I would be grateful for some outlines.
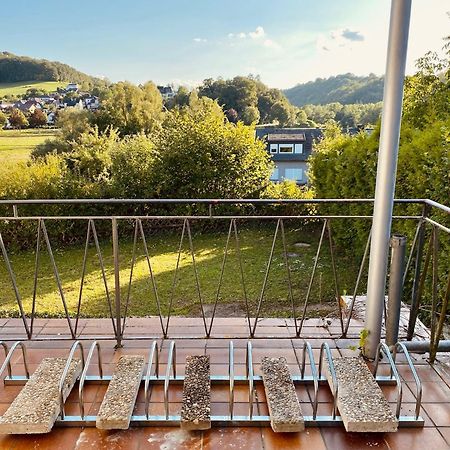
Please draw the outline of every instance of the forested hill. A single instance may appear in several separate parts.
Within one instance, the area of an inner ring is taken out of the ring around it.
[[[36,59],[24,56],[18,56],[8,52],[0,52],[0,83],[9,83],[25,81],[64,81],[78,83],[90,86],[103,83],[100,79],[90,76],[78,71],[70,66],[59,62],[50,61],[43,59]]]
[[[366,76],[358,76],[348,73],[326,78],[318,78],[314,81],[296,85],[296,86],[286,90],[284,92],[289,101],[296,106],[302,106],[308,104],[326,104],[336,102],[343,104],[366,103],[375,103],[382,100],[383,92],[383,77],[379,77],[373,74]]]

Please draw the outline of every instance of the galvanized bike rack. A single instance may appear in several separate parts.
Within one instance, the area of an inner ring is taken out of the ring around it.
[[[80,341],[75,341],[69,352],[66,366],[59,385],[60,391],[61,413],[54,426],[82,427],[95,427],[97,417],[85,414],[84,397],[83,393],[85,385],[98,384],[108,384],[113,376],[104,374],[102,365],[101,348],[98,340],[92,343],[85,359],[83,346]],[[399,427],[424,427],[424,420],[420,415],[422,387],[421,382],[408,351],[402,343],[395,344],[392,355],[387,346],[381,342],[379,346],[373,372],[375,379],[379,385],[397,385],[396,416],[399,422]],[[342,419],[337,413],[337,395],[339,387],[334,367],[332,352],[326,342],[321,344],[318,370],[310,342],[304,342],[299,375],[291,375],[294,385],[313,385],[314,389],[311,403],[313,416],[304,416],[305,426],[331,426],[342,425]],[[154,339],[149,349],[147,370],[142,379],[145,398],[144,415],[133,415],[129,426],[180,426],[180,415],[171,415],[169,410],[170,400],[170,384],[175,385],[183,384],[185,376],[177,374],[176,347],[175,341],[170,341],[165,374],[160,374],[160,359],[158,342]],[[262,377],[254,374],[253,365],[252,344],[249,340],[246,345],[246,375],[234,375],[234,343],[230,340],[228,348],[228,375],[214,375],[210,376],[212,388],[216,385],[229,385],[229,415],[211,415],[211,426],[270,426],[270,416],[254,414],[255,392],[256,386],[262,384]],[[23,342],[15,342],[10,350],[0,342],[5,350],[6,357],[0,369],[0,377],[8,367],[8,374],[4,379],[5,385],[24,385],[29,377],[26,347]],[[81,356],[82,372],[79,378],[79,415],[65,415],[64,404],[62,397],[63,381],[77,349]],[[395,362],[398,351],[405,355],[407,364],[413,375],[417,387],[415,414],[411,416],[400,416],[402,397],[402,385]],[[328,386],[328,381],[322,373],[324,357],[326,361],[333,384],[332,394],[334,399],[330,415],[317,415],[319,388],[324,385]],[[248,399],[248,415],[234,415],[234,389],[236,385],[247,385],[249,390]],[[151,402],[152,386],[163,385],[164,393],[164,415],[149,415],[149,407]],[[22,351],[23,360],[26,376],[12,374],[10,362],[14,352],[20,347]],[[390,375],[377,375],[380,360],[382,355],[386,356],[390,369]],[[87,374],[95,349],[97,353],[98,375],[87,375]],[[306,374],[306,356],[308,356],[310,375]]]

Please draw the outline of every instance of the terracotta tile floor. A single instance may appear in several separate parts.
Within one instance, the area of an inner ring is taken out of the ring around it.
[[[0,449],[136,449],[210,449],[214,450],[239,449],[326,449],[330,450],[375,448],[380,449],[423,449],[438,450],[450,448],[450,370],[439,363],[429,366],[425,355],[412,355],[423,383],[423,400],[421,414],[426,424],[422,429],[402,428],[396,433],[386,434],[346,433],[343,427],[323,428],[308,428],[302,433],[276,434],[269,428],[214,428],[206,432],[186,432],[174,427],[158,427],[132,428],[126,431],[105,432],[92,428],[55,428],[49,435],[27,436],[0,436]],[[222,339],[233,335],[243,338],[234,340],[235,375],[245,375],[245,362],[248,325],[245,318],[216,318],[210,340],[202,339],[204,328],[202,319],[173,317],[168,331],[176,339],[177,370],[179,374],[184,374],[184,359],[188,354],[208,353],[211,357],[211,374],[225,376],[228,372],[228,339]],[[259,322],[256,336],[270,336],[270,339],[254,339],[252,343],[255,374],[260,374],[259,364],[263,356],[285,356],[292,374],[299,375],[304,338],[293,338],[293,321],[289,319],[264,319]],[[68,335],[67,323],[61,319],[38,319],[35,323],[34,335],[42,341],[27,342],[29,369],[33,372],[44,356],[66,356],[72,342],[59,340]],[[160,331],[159,318],[130,318],[126,324],[124,348],[114,351],[114,341],[101,341],[104,372],[110,375],[120,354],[141,354],[147,356],[152,340],[129,340],[134,336],[157,335]],[[340,327],[337,320],[326,328],[320,319],[311,319],[304,322],[302,336],[308,336],[317,364],[321,342],[327,341],[334,356],[354,354],[349,348],[357,339],[338,339],[332,335]],[[399,354],[398,362],[399,372],[403,380],[403,397],[402,414],[413,415],[415,403],[415,384],[404,360]],[[82,319],[78,325],[83,338],[106,337],[112,332],[111,322],[106,319]],[[84,392],[85,409],[88,414],[97,414],[107,386],[87,385]],[[25,337],[20,319],[0,319],[0,338],[8,341]],[[212,415],[228,415],[228,387],[214,386],[212,392]],[[235,415],[248,415],[248,389],[244,386],[235,386]],[[0,415],[4,412],[22,388],[0,384]],[[327,386],[323,384],[319,390],[318,414],[330,415],[332,408],[332,396]],[[299,385],[296,389],[305,415],[312,415],[311,401],[313,394],[312,387]],[[150,414],[164,414],[164,399],[162,386],[155,386],[152,392]],[[170,389],[170,414],[180,414],[183,387],[172,385]],[[263,387],[257,385],[254,406],[255,414],[268,414]],[[66,415],[79,414],[77,389],[66,400]],[[169,342],[158,339],[160,350],[160,372],[165,373]],[[18,351],[13,358],[13,374],[24,374],[22,356]],[[383,391],[394,409],[396,398],[395,386],[383,386]],[[136,401],[135,414],[144,414],[144,396],[142,388]],[[362,324],[356,321],[350,326],[350,334],[356,337]],[[95,354],[88,374],[96,374],[98,369]],[[379,368],[379,374],[388,374],[388,367],[382,363]]]

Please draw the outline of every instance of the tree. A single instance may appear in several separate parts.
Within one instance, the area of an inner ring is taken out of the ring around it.
[[[406,77],[405,82],[405,88],[403,114],[403,118],[415,126],[423,129],[437,120],[441,120],[450,115],[450,43],[443,48],[446,50],[447,58],[439,58],[435,52],[429,52],[417,61],[417,66],[419,70],[415,75]]]
[[[1,111],[0,112],[0,131],[6,124],[8,119],[6,115]]]
[[[190,93],[189,89],[183,86],[180,86],[177,91],[174,97],[165,101],[165,106],[169,109],[171,109],[175,107],[183,107],[189,104],[189,99]]]
[[[23,112],[17,109],[13,109],[9,117],[9,121],[12,127],[15,128],[20,129],[29,125],[29,123]]]
[[[155,172],[154,167],[158,157],[158,154],[152,141],[146,136],[142,134],[132,136],[128,136],[116,142],[113,146],[111,154],[111,182],[112,196],[126,198],[151,198],[155,196],[157,186],[155,180]]]
[[[244,124],[249,125],[258,123],[260,118],[260,114],[258,108],[255,106],[248,106],[243,110],[241,118]]]
[[[146,133],[150,133],[156,129],[162,121],[163,117],[162,109],[163,105],[161,94],[155,85],[151,81],[139,87],[127,82],[120,82],[115,84],[109,89],[101,100],[101,107],[99,112],[96,116],[96,124],[103,130],[110,126],[118,129],[121,135],[128,135],[142,132]]]
[[[238,76],[230,80],[224,80],[220,78],[216,80],[210,79],[205,79],[199,90],[199,97],[205,96],[218,101],[225,111],[233,110],[237,112],[238,119],[247,124],[253,123],[255,120],[261,123],[276,122],[283,126],[288,126],[296,124],[296,113],[297,109],[291,105],[283,93],[278,89],[270,89],[260,81],[258,77],[251,76],[247,77]]]
[[[68,142],[73,141],[77,141],[81,135],[91,129],[92,113],[86,110],[66,109],[66,110],[59,112],[56,123],[59,128],[62,139]]]
[[[71,152],[64,155],[68,167],[77,177],[82,179],[86,183],[97,183],[101,184],[109,181],[111,166],[111,156],[112,150],[118,139],[117,131],[111,128],[104,133],[100,133],[97,127],[96,127],[81,134],[78,141],[74,144]]]
[[[74,146],[80,139],[84,133],[88,133],[93,130],[91,125],[92,117],[92,113],[86,110],[68,109],[58,112],[56,123],[59,129],[55,138],[46,140],[42,143],[37,145],[31,152],[31,157],[34,158],[44,157],[50,153],[66,153],[71,152]]]
[[[155,182],[158,198],[250,198],[259,195],[267,186],[273,165],[262,141],[256,140],[254,127],[247,127],[240,122],[235,125],[227,121],[223,112],[216,102],[204,97],[196,100],[192,99],[193,106],[168,112],[161,130],[154,135],[155,150],[158,156],[154,166]]]
[[[43,126],[47,124],[47,116],[45,112],[44,112],[40,109],[36,108],[29,118],[29,123],[31,127],[38,127]]]

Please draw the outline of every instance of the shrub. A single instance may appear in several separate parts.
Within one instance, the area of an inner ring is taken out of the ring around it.
[[[151,140],[146,136],[141,134],[134,136],[130,136],[116,142],[111,153],[111,190],[113,197],[130,198],[150,198],[154,196],[156,189],[154,167],[158,155]]]
[[[273,165],[263,143],[256,140],[254,127],[248,127],[240,123],[236,125],[227,121],[222,110],[216,103],[206,98],[194,100],[194,104],[180,111],[175,110],[168,112],[162,130],[154,136],[155,148],[159,156],[154,167],[157,186],[157,196],[163,198],[240,198],[259,197],[260,193],[266,188]]]

